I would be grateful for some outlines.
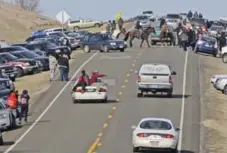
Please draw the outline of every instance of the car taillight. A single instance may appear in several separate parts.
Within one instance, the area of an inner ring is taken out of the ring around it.
[[[84,90],[80,89],[76,89],[75,92],[82,92]]]
[[[161,136],[161,137],[170,139],[174,138],[174,136],[170,134],[164,134],[162,135]]]
[[[102,88],[100,88],[99,92],[106,92],[106,89]]]
[[[138,133],[137,136],[140,137],[148,137],[148,134],[144,133]]]
[[[169,83],[172,83],[172,78],[173,77],[169,76]]]
[[[139,82],[141,82],[141,76],[139,74],[137,80]]]

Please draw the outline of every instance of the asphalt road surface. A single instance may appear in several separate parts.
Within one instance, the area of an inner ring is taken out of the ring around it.
[[[199,63],[199,59],[198,55],[189,52],[188,56],[186,76],[186,86],[185,95],[183,95],[184,70],[185,58],[186,53],[179,48],[163,47],[146,48],[146,44],[141,50],[138,43],[133,48],[129,48],[124,52],[96,53],[94,52],[80,56],[71,69],[71,77],[76,71],[78,72],[76,76],[80,75],[81,65],[89,73],[93,70],[98,70],[108,76],[104,79],[108,84],[108,96],[109,100],[107,104],[99,103],[95,103],[73,104],[70,93],[74,81],[72,81],[65,86],[66,83],[56,81],[47,92],[40,99],[39,103],[33,111],[32,117],[30,117],[32,128],[29,126],[13,135],[9,132],[2,136],[9,145],[1,147],[0,151],[16,153],[91,153],[95,152],[100,153],[132,153],[132,132],[131,125],[137,125],[141,118],[148,117],[162,117],[171,119],[176,127],[180,127],[183,120],[182,137],[182,143],[181,147],[183,153],[199,153],[200,117]],[[174,77],[174,89],[173,98],[167,98],[160,96],[153,96],[137,98],[136,77],[134,71],[140,67],[144,63],[165,63],[170,65],[178,74]],[[48,105],[50,102],[52,104],[40,120],[33,126],[35,120]],[[21,134],[20,140],[13,143]],[[181,116],[183,107],[184,111],[183,118]],[[29,130],[23,136],[24,130]],[[181,97],[185,97],[185,102]],[[185,106],[182,107],[182,101]]]

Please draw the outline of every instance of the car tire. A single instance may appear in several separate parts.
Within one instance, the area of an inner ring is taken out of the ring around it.
[[[87,53],[91,52],[90,51],[90,47],[87,45],[86,44],[83,48],[83,51]]]
[[[141,92],[142,93],[137,93],[137,97],[143,97],[143,93]]]
[[[179,151],[176,149],[171,149],[171,153],[177,153]]]
[[[152,40],[151,41],[151,45],[156,45],[156,42]]]
[[[170,92],[167,92],[167,96],[171,98],[172,98],[172,91],[168,91]]]
[[[15,82],[16,78],[15,77],[10,79],[12,80],[10,81]]]
[[[217,57],[217,53],[216,51],[213,53],[213,57]]]
[[[24,72],[22,68],[21,67],[17,67],[18,74],[17,75],[18,77],[22,77],[24,74]]]
[[[120,49],[120,52],[124,52],[124,49]]]
[[[227,53],[226,53],[222,55],[222,61],[223,63],[227,63]]]
[[[75,31],[80,29],[80,27],[76,26],[72,29]]]
[[[227,95],[227,85],[226,85],[223,90],[223,94]]]
[[[107,45],[104,45],[103,48],[104,53],[105,52],[109,52],[109,49]]]
[[[73,104],[74,104],[78,103],[77,99],[76,101],[75,98],[72,98],[72,100]]]
[[[133,147],[133,151],[134,153],[139,152],[139,147]]]
[[[93,26],[97,28],[101,26],[99,23],[97,23]]]
[[[4,143],[2,135],[0,137],[0,144],[1,146],[5,144]]]

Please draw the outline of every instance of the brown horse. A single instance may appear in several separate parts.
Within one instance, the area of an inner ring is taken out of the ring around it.
[[[147,27],[147,28],[139,30],[138,29],[134,29],[127,32],[125,36],[124,41],[125,41],[129,40],[127,39],[130,38],[129,43],[130,43],[130,47],[132,47],[132,42],[135,38],[140,39],[142,39],[141,42],[140,46],[141,48],[145,39],[149,48],[150,46],[148,39],[150,34],[152,33],[156,34],[155,28],[153,27]]]

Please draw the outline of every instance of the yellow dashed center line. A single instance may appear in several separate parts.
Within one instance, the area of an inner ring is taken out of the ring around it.
[[[101,133],[98,133],[97,137],[90,147],[87,153],[96,153],[95,151],[97,147],[103,146],[101,145],[103,144],[99,141],[101,141],[101,137],[103,136],[103,132],[99,132]],[[108,124],[113,117],[113,113],[116,111],[116,105],[115,103],[112,107],[112,113],[108,115],[108,117],[106,121],[103,125],[103,129],[102,130],[106,129],[108,126]],[[136,65],[135,63],[136,63],[139,58],[139,56],[140,56],[142,52],[140,53],[138,53],[136,59],[132,65],[133,68],[131,68],[129,69],[129,73],[127,73],[126,78],[130,77],[132,72],[133,72],[133,70]],[[120,91],[120,93],[119,91],[117,97],[119,98],[115,100],[117,101],[115,102],[120,102],[120,99],[119,99],[122,95],[124,93]],[[124,85],[122,85],[121,88],[124,89],[126,88],[126,84]],[[124,83],[128,83],[128,79],[126,79],[125,78]]]

